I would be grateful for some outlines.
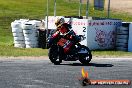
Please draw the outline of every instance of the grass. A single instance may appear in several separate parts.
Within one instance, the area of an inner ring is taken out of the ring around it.
[[[21,19],[44,19],[46,15],[46,8],[47,0],[0,0],[0,56],[40,56],[47,55],[47,49],[34,48],[30,49],[14,48],[13,45],[13,38],[10,25],[14,20]],[[56,0],[57,2],[57,11],[56,15],[73,16],[78,16],[79,3],[74,1],[70,2],[67,0]],[[119,55],[125,56],[123,55],[128,55],[132,56],[131,53],[127,52],[115,51],[97,51],[97,50],[92,52],[93,54],[98,56],[103,55],[116,55],[121,56]],[[114,11],[110,13],[111,18],[121,19],[124,21],[132,21],[132,15],[131,15],[124,13],[114,12]],[[105,11],[93,11],[92,6],[90,6],[89,11],[89,16],[104,17],[104,18],[107,17],[107,12]],[[53,8],[54,3],[52,2],[55,0],[49,0],[49,15],[53,15],[55,13],[53,12],[54,6]],[[82,15],[85,15],[86,10],[86,6],[87,5],[83,4],[82,9]]]
[[[102,50],[95,50],[93,51],[92,52],[93,56],[98,57],[132,57],[132,52],[119,51],[111,50],[104,50],[106,51]]]
[[[15,48],[12,46],[7,46],[5,47],[4,45],[0,45],[0,47],[3,47],[1,48],[0,49],[0,56],[16,56],[14,57],[23,56],[47,56],[48,49],[47,51],[47,49],[35,48]]]

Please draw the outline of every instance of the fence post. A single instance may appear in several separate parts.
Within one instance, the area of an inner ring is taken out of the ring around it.
[[[81,12],[82,6],[82,0],[80,0],[80,1],[79,5],[80,3],[79,10],[79,18],[81,16]]]
[[[108,0],[108,19],[110,16],[110,0]]]

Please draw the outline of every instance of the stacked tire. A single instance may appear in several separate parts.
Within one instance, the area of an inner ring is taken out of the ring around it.
[[[12,31],[14,39],[14,47],[23,48],[37,48],[38,46],[38,29],[40,29],[41,24],[42,26],[42,21],[36,20],[29,20],[25,19],[21,19],[19,20],[15,20],[15,21],[11,23]]]
[[[22,25],[24,37],[25,39],[26,48],[37,48],[38,46],[38,33],[36,28],[36,24],[31,22],[32,21],[27,21],[29,22],[26,22]]]
[[[22,28],[21,25],[23,22],[28,21],[26,20],[15,20],[15,21],[11,23],[12,31],[12,32],[14,39],[14,47],[23,48],[25,48],[25,41]]]
[[[128,49],[128,40],[129,28],[128,27],[124,27],[122,26],[117,28],[116,41],[116,50],[125,51],[129,50]]]
[[[44,48],[42,49],[46,48],[46,30],[41,29],[37,30],[39,31],[38,34],[39,32],[38,36],[39,34],[38,39],[38,47],[40,48]]]

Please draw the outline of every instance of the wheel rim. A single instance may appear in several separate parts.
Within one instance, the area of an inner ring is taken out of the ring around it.
[[[88,48],[84,47],[82,47],[81,50],[82,54],[83,53],[80,57],[80,59],[79,59],[81,63],[86,64],[87,64],[91,61],[92,57],[91,52]]]
[[[89,55],[84,58],[86,60],[84,61],[89,61],[90,59],[90,55],[88,54]]]

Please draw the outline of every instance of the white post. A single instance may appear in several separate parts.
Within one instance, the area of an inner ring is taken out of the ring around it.
[[[56,0],[54,0],[54,16],[56,16]]]

